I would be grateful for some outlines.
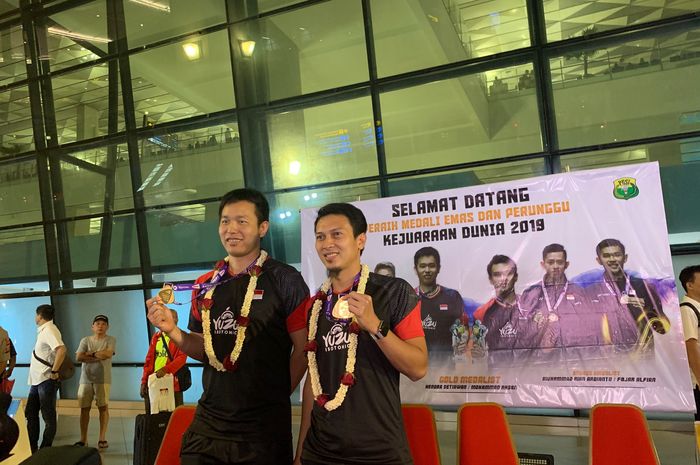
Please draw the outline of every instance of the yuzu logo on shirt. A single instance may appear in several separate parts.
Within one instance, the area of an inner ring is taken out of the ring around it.
[[[433,318],[429,315],[427,315],[422,321],[422,325],[424,330],[436,330],[437,328],[437,321],[433,320]]]
[[[342,325],[336,323],[331,328],[327,334],[322,336],[324,346],[326,352],[347,349],[349,344],[349,336]]]
[[[218,335],[226,334],[231,335],[236,333],[238,328],[238,324],[233,313],[229,307],[218,317],[213,320],[213,334]]]

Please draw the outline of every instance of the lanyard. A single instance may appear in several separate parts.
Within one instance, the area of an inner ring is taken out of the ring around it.
[[[515,304],[509,304],[506,302],[501,298],[497,296],[495,299],[498,304],[506,308],[508,307],[517,306],[519,313],[519,318],[526,318],[526,312],[522,309],[520,301],[516,293],[515,295]]]
[[[330,285],[326,295],[326,300],[324,304],[324,311],[327,317],[330,321],[337,320],[332,314],[332,310],[333,290]],[[359,283],[360,277],[361,272],[355,276],[352,284],[348,292],[344,293],[338,293],[338,300],[351,292],[356,289]]]
[[[216,271],[210,281],[202,283],[182,284],[173,284],[167,283],[164,285],[172,287],[173,292],[178,291],[196,290],[198,291],[194,298],[184,303],[173,302],[171,305],[183,305],[188,304],[204,295],[209,290],[219,285],[238,278],[249,273],[252,268],[253,268],[259,257],[259,254],[244,270],[223,280],[223,277],[228,273],[229,267],[228,261],[224,261],[224,266],[220,269]]]
[[[554,313],[558,308],[562,302],[566,294],[568,287],[568,279],[566,282],[563,289],[562,294],[561,292],[553,307],[549,299],[547,291],[543,279],[541,282],[541,286],[544,297],[549,313]]]
[[[623,296],[636,296],[636,291],[632,287],[628,275],[624,272],[625,280],[625,290],[621,293],[616,283],[611,285],[607,278],[607,273],[604,277],[604,282],[609,291],[615,295],[619,300]]]

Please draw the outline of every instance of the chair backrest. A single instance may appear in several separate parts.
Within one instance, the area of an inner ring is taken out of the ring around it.
[[[183,435],[192,422],[196,409],[194,406],[179,406],[173,412],[169,421],[154,465],[180,465],[180,450]]]
[[[624,463],[639,465],[659,465],[659,460],[642,410],[632,404],[597,404],[592,408],[590,416],[590,439],[589,464],[594,465],[608,465]]]
[[[458,465],[518,465],[518,460],[510,431],[503,408],[497,403],[466,403],[461,406],[458,413],[457,448]]]
[[[403,421],[411,453],[413,460],[416,465],[441,465],[438,439],[433,412],[429,406],[421,404],[402,404]]]

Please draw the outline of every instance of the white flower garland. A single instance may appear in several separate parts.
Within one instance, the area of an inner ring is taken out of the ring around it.
[[[319,397],[323,394],[318,369],[316,358],[316,354],[314,350],[307,351],[309,372],[314,399],[318,401]],[[350,331],[345,372],[354,376],[358,342],[358,334]],[[308,343],[314,342],[317,333],[321,307],[323,303],[324,298],[317,298],[313,306],[309,322]],[[350,386],[341,382],[339,387],[334,397],[323,404],[323,407],[328,411],[332,411],[340,407],[344,400]],[[360,278],[357,290],[358,293],[364,294],[369,274],[369,267],[362,264]],[[321,293],[326,294],[332,285],[329,277],[323,284],[320,289]],[[355,316],[353,315],[351,324],[356,322]]]
[[[204,348],[211,366],[219,371],[228,371],[225,367],[216,357],[213,346],[210,324],[209,309],[203,306],[201,311],[203,330]],[[254,293],[257,284],[258,272],[251,275],[242,306],[240,315],[246,319],[249,314]],[[229,357],[232,365],[234,366],[241,353],[245,339],[247,325],[241,325],[239,324],[233,349]],[[267,258],[267,253],[262,249],[260,255],[255,264],[256,267],[261,267]],[[215,285],[206,292],[204,299],[212,299],[215,288]],[[212,278],[212,281],[216,275],[216,272]]]

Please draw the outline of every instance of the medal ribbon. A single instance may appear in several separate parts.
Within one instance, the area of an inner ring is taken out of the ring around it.
[[[332,314],[332,310],[333,290],[331,285],[328,290],[326,294],[326,299],[324,307],[324,311],[329,321],[333,321],[337,320]],[[343,296],[347,295],[355,289],[356,289],[359,283],[361,273],[358,273],[354,278],[353,282],[349,289],[349,291],[345,293],[338,293],[338,301]]]
[[[607,278],[607,272],[604,278],[604,282],[609,291],[614,294],[619,301],[623,295],[631,295],[635,297],[636,293],[632,287],[628,275],[624,272],[625,280],[625,289],[624,293],[620,292],[620,291],[616,283],[613,285],[611,285]]]
[[[509,304],[498,296],[497,295],[495,299],[497,303],[504,307],[511,307],[515,305],[517,306],[519,313],[519,318],[526,318],[526,313],[523,309],[519,298],[517,294],[515,294],[515,303],[513,304]],[[515,293],[514,290],[513,293]]]
[[[238,278],[249,273],[250,271],[255,265],[259,257],[259,254],[244,270],[223,280],[223,277],[228,273],[229,267],[228,262],[224,260],[224,266],[215,272],[210,281],[201,283],[193,283],[177,284],[165,283],[164,286],[170,286],[174,292],[177,291],[190,291],[195,290],[199,291],[192,299],[187,302],[182,303],[174,302],[170,305],[186,305],[206,294],[209,290],[219,285]]]
[[[568,287],[568,279],[567,281],[561,294],[560,294],[553,307],[549,299],[547,291],[543,279],[541,282],[541,286],[544,297],[549,313],[554,313],[558,308],[562,302],[567,291]]]

